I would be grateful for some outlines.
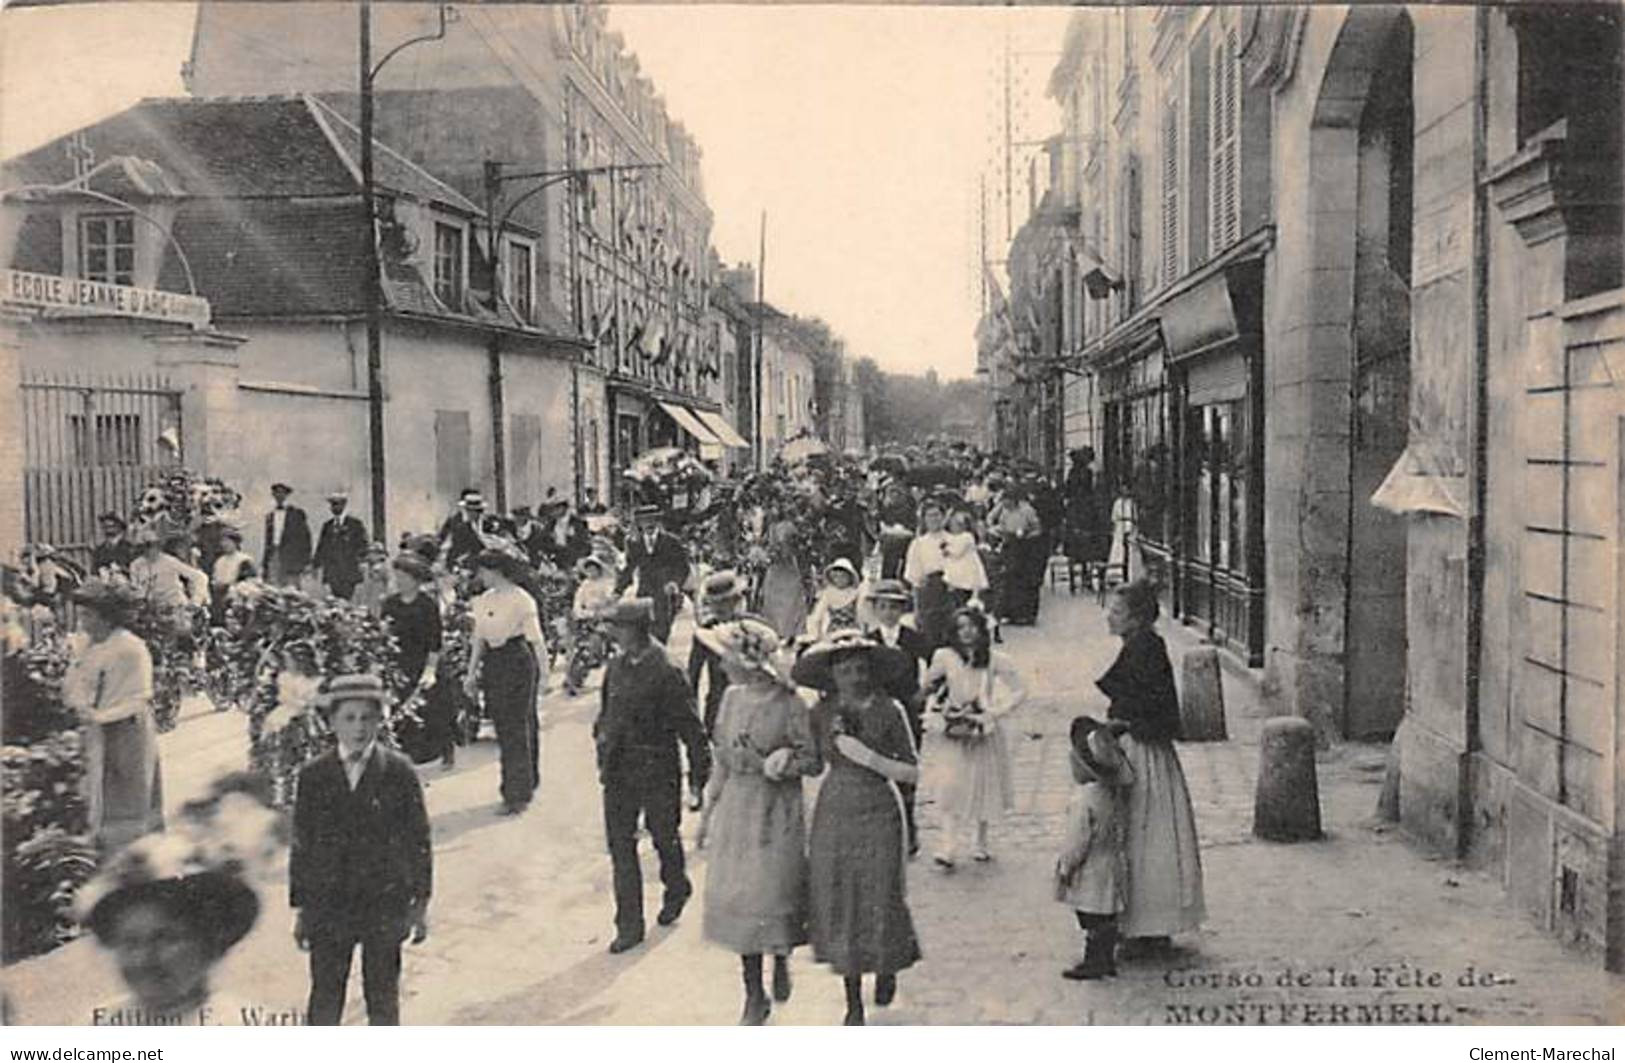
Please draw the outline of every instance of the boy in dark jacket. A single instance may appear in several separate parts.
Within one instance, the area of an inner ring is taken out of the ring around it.
[[[409,935],[416,944],[427,937],[426,910],[433,880],[429,823],[419,781],[409,760],[376,741],[383,722],[385,688],[377,677],[358,675],[334,679],[324,701],[338,746],[305,766],[299,774],[290,865],[290,904],[296,910],[295,940],[310,953],[311,986],[307,1021],[312,1025],[337,1025],[341,1019],[354,948],[361,947],[363,986],[370,1025],[398,1025],[401,944]]]

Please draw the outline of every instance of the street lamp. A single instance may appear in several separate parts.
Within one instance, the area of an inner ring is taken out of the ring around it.
[[[376,77],[390,60],[412,45],[445,38],[447,23],[455,15],[448,3],[439,4],[437,32],[408,39],[384,54],[375,65],[371,57],[371,0],[359,0],[360,167],[365,228],[364,251],[366,274],[364,293],[369,415],[369,441],[371,480],[371,515],[374,540],[387,543],[387,498],[381,341],[382,294],[376,223],[376,197],[373,155],[373,90]]]
[[[490,309],[496,311],[502,298],[501,253],[503,233],[518,207],[547,188],[570,180],[586,181],[590,176],[664,168],[665,163],[623,164],[505,174],[502,161],[486,160],[483,167],[487,226],[488,255],[491,266]],[[505,406],[499,334],[493,330],[488,346],[488,381],[493,422],[493,468],[497,509],[506,511],[506,477]],[[517,197],[497,216],[497,201],[504,183],[535,179],[538,183]],[[579,378],[576,367],[572,364],[572,424],[577,420],[575,412],[579,405]]]

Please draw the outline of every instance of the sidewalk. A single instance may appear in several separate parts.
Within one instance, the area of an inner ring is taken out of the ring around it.
[[[1625,982],[1538,932],[1487,877],[1426,857],[1373,817],[1385,754],[1381,747],[1337,746],[1318,759],[1325,841],[1295,845],[1260,843],[1250,833],[1261,709],[1244,682],[1225,672],[1230,742],[1181,746],[1179,752],[1196,802],[1209,920],[1171,962],[1127,964],[1115,981],[1079,984],[1058,977],[1080,943],[1069,912],[1049,899],[1049,877],[1068,787],[1067,725],[1078,712],[1105,712],[1092,683],[1117,650],[1092,599],[1046,592],[1042,626],[1009,630],[1004,647],[1028,673],[1034,697],[1011,721],[1017,808],[994,833],[995,862],[943,876],[924,862],[910,865],[909,898],[926,958],[901,978],[898,1003],[869,1013],[872,1023],[1151,1023],[1312,1022],[1597,1023],[1625,1021]],[[573,700],[552,693],[543,703],[543,790],[531,813],[516,819],[496,818],[495,744],[485,741],[461,751],[455,772],[423,768],[436,840],[436,888],[430,941],[407,951],[403,1012],[410,1023],[731,1024],[740,1010],[737,958],[700,940],[699,897],[681,922],[626,956],[610,957],[611,903],[589,729],[598,702],[591,692]],[[4,971],[14,1021],[83,1023],[93,1006],[119,996],[117,978],[94,943],[82,940]],[[269,885],[260,924],[221,966],[216,985],[269,1010],[299,1007],[306,989],[304,959],[292,946],[283,882]],[[179,780],[206,777],[197,765],[242,762],[241,716],[213,713],[188,719],[163,741],[170,804],[184,798]],[[839,982],[802,950],[795,958],[796,997],[774,1013],[774,1024],[835,1024],[844,1010]],[[933,764],[927,742],[922,814],[927,853],[934,839]],[[1176,659],[1196,641],[1165,620],[1160,624]],[[705,856],[694,854],[690,872],[703,892]],[[672,639],[678,660],[687,654],[686,622]],[[355,984],[347,1021],[364,1021]],[[654,860],[646,850],[646,876],[654,905]]]

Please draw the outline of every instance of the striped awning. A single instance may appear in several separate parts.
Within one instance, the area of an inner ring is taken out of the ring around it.
[[[678,404],[661,401],[657,404],[670,416],[677,425],[702,444],[720,445],[720,440],[696,417],[694,412]]]
[[[751,446],[724,417],[717,413],[704,410],[696,409],[692,411],[724,446],[741,449]]]

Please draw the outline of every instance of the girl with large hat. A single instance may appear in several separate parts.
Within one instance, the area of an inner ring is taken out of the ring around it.
[[[153,712],[153,664],[147,645],[128,628],[141,603],[138,592],[127,583],[90,579],[75,594],[84,640],[70,662],[62,684],[63,701],[83,718],[86,759],[84,782],[90,832],[104,851],[115,850],[148,833],[164,829],[156,719]]]
[[[865,1024],[862,975],[875,975],[874,1001],[878,1007],[891,1004],[896,992],[896,975],[921,957],[905,894],[906,838],[904,806],[897,786],[918,781],[915,741],[902,706],[881,690],[881,645],[857,631],[837,632],[804,652],[791,672],[795,682],[822,690],[824,696],[812,713],[813,735],[830,771],[820,790],[809,836],[810,932],[815,957],[844,977],[847,1002],[846,1025]]]
[[[774,955],[773,1000],[788,1001],[791,990],[788,956],[792,949],[807,942],[807,874],[802,777],[820,775],[824,765],[814,742],[808,710],[774,660],[781,643],[772,628],[757,618],[744,618],[697,630],[695,637],[719,659],[729,678],[712,732],[713,764],[697,839],[710,852],[703,918],[704,937],[741,955],[745,993],[741,1025],[761,1025],[772,1009],[763,984],[763,955]]]
[[[526,810],[539,783],[537,700],[549,659],[535,599],[524,587],[531,577],[526,562],[512,553],[488,549],[475,556],[474,567],[486,590],[471,602],[474,627],[464,692],[472,699],[483,689],[487,711],[495,724],[500,753],[502,815],[513,815]]]

